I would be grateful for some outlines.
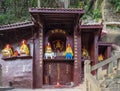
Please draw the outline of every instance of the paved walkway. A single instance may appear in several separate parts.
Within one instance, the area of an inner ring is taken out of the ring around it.
[[[54,89],[18,89],[6,90],[7,91],[85,91],[85,85],[82,84],[78,86],[73,88],[62,88],[58,89],[60,88],[56,89],[58,88]]]
[[[72,89],[33,89],[35,90],[29,89],[19,89],[7,90],[5,91],[83,91],[77,88],[76,89],[74,88]]]

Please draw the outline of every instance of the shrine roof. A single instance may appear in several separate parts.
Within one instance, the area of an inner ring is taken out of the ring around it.
[[[56,8],[29,8],[29,11],[32,16],[33,16],[34,20],[38,22],[43,24],[43,25],[47,27],[45,28],[51,29],[57,27],[55,28],[60,28],[67,29],[65,28],[69,29],[73,28],[74,24],[79,22],[79,20],[85,12],[85,10],[83,9],[72,9]]]
[[[29,8],[29,12],[33,12],[37,13],[35,12],[42,13],[74,13],[72,14],[79,13],[83,13],[84,15],[85,11],[85,10],[78,8],[67,8],[69,9],[61,8],[42,8],[36,7],[38,8],[31,7],[33,8]]]
[[[92,25],[80,25],[80,28],[83,29],[101,29],[102,31],[103,25],[101,24],[96,24]]]
[[[79,25],[79,31],[82,32],[87,33],[94,34],[94,33],[98,35],[99,37],[99,41],[100,39],[102,34],[103,24],[102,23],[100,24],[94,24],[90,25],[92,24],[86,25]],[[95,35],[93,35],[93,36],[94,36]]]
[[[4,30],[10,30],[20,28],[26,28],[34,26],[34,23],[30,21],[26,21],[28,22],[23,22],[12,24],[4,25],[0,26],[0,31],[4,31],[2,30],[6,31]]]
[[[103,42],[98,42],[98,45],[101,46],[112,46],[113,43],[109,43]]]

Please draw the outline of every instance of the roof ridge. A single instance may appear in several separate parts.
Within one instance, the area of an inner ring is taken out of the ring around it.
[[[75,10],[83,10],[83,8],[66,8],[68,9],[64,8],[57,8],[45,7],[32,7],[29,9],[42,9],[46,10],[44,9],[49,10],[47,9],[53,10],[51,9],[56,10],[54,9],[63,10],[72,10],[70,9]]]
[[[26,24],[32,24],[34,22],[30,21],[27,21],[23,22],[19,22],[11,24],[1,25],[0,28],[5,28],[14,26],[18,26]]]
[[[34,24],[34,22],[30,21],[27,21],[23,22],[15,23],[11,24],[3,25],[0,26],[0,30],[7,30],[11,29],[24,27],[29,26],[33,26]]]

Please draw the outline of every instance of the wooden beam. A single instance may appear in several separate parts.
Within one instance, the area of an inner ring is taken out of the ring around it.
[[[73,14],[60,14],[48,13],[50,14],[42,13],[44,14],[40,14],[46,17],[62,17],[71,18],[76,16]]]

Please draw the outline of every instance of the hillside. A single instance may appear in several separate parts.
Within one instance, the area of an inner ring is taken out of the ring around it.
[[[18,22],[30,20],[30,15],[28,11],[28,8],[31,7],[36,7],[38,6],[43,7],[60,8],[81,8],[83,7],[86,9],[86,13],[83,17],[84,20],[90,17],[93,21],[94,20],[104,19],[105,21],[110,21],[108,20],[114,21],[112,20],[119,21],[120,21],[119,15],[120,9],[120,2],[119,0],[84,0],[85,1],[81,0],[0,0],[0,25],[13,23]],[[105,1],[105,6],[106,4],[110,4],[105,8],[103,10],[104,4],[101,4]],[[105,16],[109,17],[107,16],[111,15],[109,19],[105,18],[105,20],[104,17]],[[107,14],[103,15],[103,13],[101,12],[105,12]],[[84,6],[83,6],[83,2],[84,3]],[[117,17],[115,16],[116,14],[117,16]],[[39,4],[41,5],[38,5]]]

